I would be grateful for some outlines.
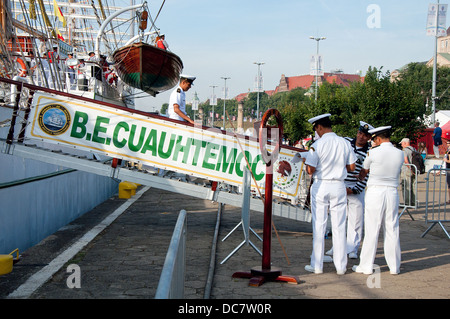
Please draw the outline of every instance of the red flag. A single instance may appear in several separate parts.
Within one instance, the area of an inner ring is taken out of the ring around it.
[[[58,29],[55,27],[57,35],[57,38],[63,41],[65,41],[65,40]]]

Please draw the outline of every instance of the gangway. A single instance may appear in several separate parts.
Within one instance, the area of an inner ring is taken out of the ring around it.
[[[12,155],[41,161],[95,174],[149,186],[202,199],[210,200],[223,204],[241,207],[242,195],[238,189],[242,182],[244,166],[250,166],[254,176],[253,191],[257,188],[264,190],[265,165],[260,153],[258,140],[213,128],[189,124],[164,117],[99,101],[7,79],[0,78],[0,82],[10,83],[18,87],[16,102],[13,111],[8,138],[0,141],[1,152]],[[305,194],[304,170],[301,163],[294,163],[293,158],[299,150],[291,147],[281,146],[274,168],[273,184],[274,188],[273,215],[305,222],[311,222],[311,214],[300,202],[300,197]],[[161,170],[175,172],[175,174],[158,174],[132,166],[117,164],[128,162],[138,163]],[[250,201],[251,210],[264,212],[264,204],[255,192]],[[272,150],[275,146],[268,142],[268,149]],[[108,162],[97,158],[110,158]]]

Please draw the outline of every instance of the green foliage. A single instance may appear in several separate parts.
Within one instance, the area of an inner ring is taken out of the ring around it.
[[[160,114],[167,114],[168,107],[168,103],[164,103],[161,107],[160,112]]]
[[[278,106],[284,118],[285,133],[289,139],[295,141],[312,133],[312,128],[306,119],[325,113],[332,113],[333,129],[339,136],[355,136],[359,126],[359,121],[364,121],[376,127],[389,125],[393,127],[392,142],[397,143],[404,137],[408,137],[413,140],[417,139],[424,126],[420,120],[426,112],[424,93],[415,85],[411,85],[410,81],[403,80],[391,81],[389,72],[382,73],[381,69],[369,68],[363,83],[359,82],[352,82],[348,87],[327,83],[323,83],[319,88],[317,102],[313,96],[309,98],[305,97],[304,92],[301,98],[297,95],[299,92],[290,91],[282,97]]]
[[[397,78],[392,82],[390,72],[384,72],[380,69],[369,67],[363,82],[353,82],[348,86],[342,86],[325,82],[319,88],[317,102],[306,90],[299,88],[286,92],[282,92],[269,96],[265,93],[259,93],[259,110],[263,113],[270,108],[277,108],[282,115],[285,138],[291,141],[295,142],[312,134],[312,126],[307,122],[308,118],[324,113],[332,113],[333,129],[340,136],[355,136],[359,127],[359,121],[364,121],[376,127],[389,125],[393,127],[392,142],[397,143],[405,136],[415,141],[424,128],[422,121],[424,114],[429,114],[431,109],[426,110],[426,103],[431,104],[431,89],[432,69],[421,63],[411,63],[405,67]],[[438,68],[437,79],[438,77],[437,94],[440,98],[437,103],[437,109],[446,109],[449,103],[450,75],[450,68]],[[258,94],[252,91],[243,101],[244,117],[256,117],[257,101]],[[235,99],[225,101],[226,109],[230,116],[237,115],[238,103]],[[213,108],[208,101],[199,105],[207,118]],[[222,116],[224,101],[220,98],[214,110]],[[193,112],[189,104],[186,109],[189,116],[193,119]],[[160,111],[168,109],[166,103]]]
[[[426,111],[431,112],[432,82],[433,67],[428,67],[423,63],[411,63],[401,70],[398,80],[407,83],[422,95],[424,103],[428,102],[430,108]],[[436,102],[436,110],[446,110],[450,109],[450,97],[449,93],[450,83],[450,67],[437,67],[436,80],[437,80],[436,91],[438,98]]]

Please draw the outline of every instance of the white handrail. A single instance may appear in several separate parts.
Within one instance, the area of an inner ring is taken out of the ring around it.
[[[141,35],[139,34],[135,36],[128,41],[126,42],[124,46],[126,46],[130,44],[136,40],[137,38],[141,37]],[[151,35],[156,33],[159,31],[147,31],[149,32],[145,32],[142,36],[145,36]]]
[[[95,53],[98,58],[100,55],[99,49],[99,45],[100,39],[106,27],[111,21],[113,19],[119,15],[127,11],[137,9],[146,6],[147,2],[145,0],[144,3],[128,7],[118,11],[113,14],[104,21],[101,26],[98,32],[95,43]]]

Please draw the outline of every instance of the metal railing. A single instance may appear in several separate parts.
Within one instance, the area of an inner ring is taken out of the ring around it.
[[[155,299],[179,299],[184,298],[185,268],[186,252],[186,215],[187,215],[185,210],[181,210],[178,217],[169,247],[157,289]]]
[[[450,222],[450,191],[447,182],[448,174],[450,174],[450,169],[438,168],[433,168],[428,171],[426,179],[426,197],[425,218],[426,224],[431,223],[431,226],[420,236],[423,237],[437,224],[441,227],[450,240],[450,236],[443,224],[445,222]]]
[[[403,208],[398,218],[400,218],[404,212],[408,213],[412,220],[414,219],[407,209],[417,209],[419,204],[417,193],[418,188],[417,183],[418,170],[416,166],[412,164],[403,164],[400,177],[399,192],[400,197],[399,208]]]

